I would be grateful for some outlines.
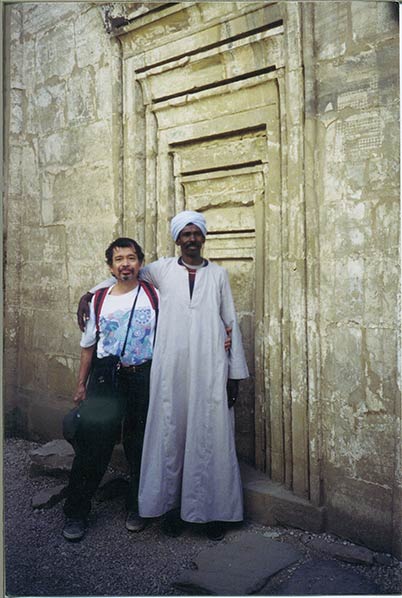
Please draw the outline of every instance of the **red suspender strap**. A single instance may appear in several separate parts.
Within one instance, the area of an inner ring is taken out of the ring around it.
[[[141,286],[147,295],[150,301],[151,305],[155,312],[155,325],[154,340],[153,344],[155,344],[159,310],[159,299],[157,294],[153,285],[145,281],[140,281]]]
[[[103,303],[107,294],[109,290],[109,288],[103,288],[96,291],[96,292],[93,298],[96,326],[96,330],[99,335],[99,323],[100,315]]]
[[[147,295],[151,303],[153,309],[157,312],[158,310],[158,296],[153,285],[149,284],[148,282],[142,281],[140,283],[142,287]]]

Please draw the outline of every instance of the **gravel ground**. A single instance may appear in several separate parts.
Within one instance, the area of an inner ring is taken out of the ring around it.
[[[195,529],[187,529],[180,538],[169,538],[161,534],[158,521],[153,521],[141,534],[130,534],[124,527],[125,514],[123,500],[119,498],[105,502],[95,501],[87,534],[80,543],[67,543],[61,533],[64,520],[61,503],[50,509],[32,510],[31,497],[42,489],[61,484],[60,480],[48,477],[29,477],[29,451],[40,445],[20,439],[9,439],[5,442],[4,453],[6,595],[23,596],[139,596],[185,595],[171,585],[183,569],[194,567],[193,559],[203,549],[217,545]],[[229,532],[223,542],[230,542],[238,533],[257,533],[295,545],[303,555],[302,561],[272,578],[260,595],[278,595],[281,583],[292,576],[300,564],[322,557],[308,546],[313,538],[321,538],[329,543],[340,540],[328,534],[314,534],[281,527],[269,527],[248,523],[239,528]],[[381,594],[400,594],[402,589],[402,563],[391,558],[388,566],[342,564],[346,571],[356,571],[376,584]]]

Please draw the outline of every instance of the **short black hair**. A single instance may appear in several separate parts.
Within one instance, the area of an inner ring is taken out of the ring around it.
[[[120,237],[113,241],[106,250],[105,253],[106,261],[109,266],[111,266],[113,262],[113,252],[114,248],[131,247],[134,249],[139,261],[142,262],[144,259],[144,254],[142,249],[140,245],[133,239],[124,237]]]

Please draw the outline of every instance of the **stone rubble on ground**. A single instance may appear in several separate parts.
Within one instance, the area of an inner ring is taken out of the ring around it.
[[[263,528],[251,522],[238,531],[231,530],[222,543],[207,546],[185,567],[181,567],[179,575],[169,578],[178,593],[185,591],[185,595],[203,594],[222,595],[294,595],[300,592],[305,595],[326,594],[363,594],[384,593],[377,584],[377,577],[380,570],[382,579],[386,580],[387,570],[391,576],[396,560],[391,555],[379,553],[337,538],[328,533],[320,534],[289,528]],[[69,472],[74,454],[72,447],[67,442],[59,440],[50,442],[29,452],[31,470],[35,466],[36,475],[47,476],[49,480]],[[96,495],[97,502],[110,501],[124,496],[128,486],[127,478],[119,472],[108,470]],[[35,514],[41,513],[60,502],[65,497],[66,483],[40,489],[30,501]],[[155,541],[159,548],[163,545],[163,539]],[[39,481],[33,483],[38,487]]]
[[[185,570],[174,583],[175,586],[194,594],[233,595],[248,595],[254,593],[264,586],[270,577],[281,570],[302,558],[302,554],[291,545],[284,543],[280,543],[260,535],[243,532],[233,541],[229,544],[221,544],[203,551],[195,558],[196,570]]]
[[[64,476],[68,474],[71,468],[74,455],[74,449],[67,441],[58,439],[47,443],[30,451],[29,455],[31,459],[30,474],[34,476],[43,475]]]
[[[312,540],[308,544],[308,546],[319,552],[328,554],[336,558],[336,559],[352,563],[371,565],[374,561],[374,552],[366,548],[350,544],[328,543],[321,539],[317,538]]]

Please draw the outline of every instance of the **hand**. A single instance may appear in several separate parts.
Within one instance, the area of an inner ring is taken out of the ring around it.
[[[231,347],[231,337],[232,327],[229,326],[225,328],[227,334],[227,338],[225,339],[224,348],[225,346],[225,351],[229,351]]]
[[[73,398],[73,402],[77,405],[79,404],[86,399],[86,385],[82,383],[77,386],[77,388],[76,392]]]
[[[82,332],[85,330],[86,321],[89,319],[90,308],[89,307],[89,302],[91,301],[93,294],[89,292],[85,293],[80,299],[78,306],[77,313],[77,321],[78,325]]]
[[[227,383],[227,387],[228,405],[229,409],[232,408],[237,400],[239,392],[239,381],[234,379],[228,379]]]

